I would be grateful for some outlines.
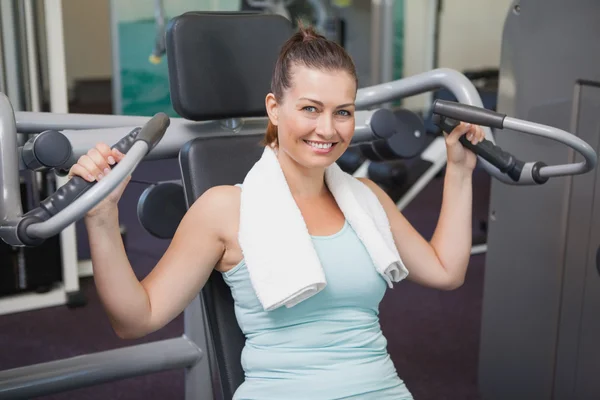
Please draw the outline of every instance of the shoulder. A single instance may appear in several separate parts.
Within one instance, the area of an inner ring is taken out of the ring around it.
[[[378,202],[388,214],[398,212],[396,205],[387,193],[377,184],[370,179],[361,177],[357,177],[356,180],[360,182],[369,188],[373,195],[373,200]]]
[[[361,177],[354,178],[362,183],[370,189],[377,197],[380,201],[382,198],[382,196],[387,197],[386,193],[374,182],[371,180],[367,178]]]
[[[216,206],[220,204],[225,207],[233,202],[239,202],[241,191],[239,187],[232,185],[218,185],[210,188],[203,193],[198,200],[203,199],[201,200]]]
[[[240,188],[232,185],[221,185],[212,187],[205,191],[194,203],[190,209],[204,209],[212,211],[225,211],[229,208],[235,205],[239,205],[241,192]]]
[[[241,192],[240,188],[232,185],[215,186],[207,190],[193,203],[188,212],[189,216],[196,220],[200,220],[204,223],[211,224],[215,229],[220,228],[227,228],[229,224],[234,224],[239,218],[240,198]]]

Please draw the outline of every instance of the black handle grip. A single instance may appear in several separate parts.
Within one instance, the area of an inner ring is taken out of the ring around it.
[[[481,157],[509,176],[513,181],[518,181],[521,175],[524,163],[515,158],[512,154],[506,152],[486,139],[474,145],[464,135],[459,138],[459,141],[462,145]],[[448,134],[461,122],[435,114],[432,119],[435,124]]]
[[[440,100],[438,99],[433,102],[432,109],[433,114],[435,114],[457,120],[494,128],[503,129],[503,123],[506,115],[482,108],[455,102]]]
[[[44,239],[30,237],[27,233],[27,226],[36,223],[42,222],[57,214],[68,206],[98,182],[89,182],[80,177],[76,176],[71,179],[50,196],[42,201],[39,206],[25,215],[17,225],[17,234],[22,243],[26,245],[38,245],[42,243]],[[170,123],[169,117],[163,113],[157,114],[141,128],[136,128],[111,147],[118,149],[121,153],[126,154],[137,140],[144,140],[149,146],[148,152],[160,141],[167,129]]]
[[[97,181],[89,182],[78,176],[74,176],[66,184],[57,189],[52,195],[41,201],[40,206],[45,212],[42,218],[45,220],[57,214],[82,195],[94,185]],[[136,128],[111,147],[117,149],[125,155],[136,140],[136,138],[141,130]]]
[[[137,137],[137,140],[145,141],[149,147],[149,151],[161,140],[170,124],[170,119],[167,114],[161,112],[154,115],[155,116],[142,127]]]
[[[125,155],[137,140],[139,140],[147,142],[150,151],[162,138],[170,124],[170,118],[164,113],[157,113],[154,117],[147,122],[142,128],[136,128],[112,146]],[[50,196],[41,202],[40,207],[45,210],[45,218],[51,217],[64,209],[98,182],[89,182],[80,177],[74,177]]]

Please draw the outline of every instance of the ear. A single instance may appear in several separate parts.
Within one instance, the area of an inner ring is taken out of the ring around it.
[[[270,120],[273,125],[277,126],[278,124],[278,105],[275,97],[274,94],[270,93],[266,96],[265,102],[267,113]]]

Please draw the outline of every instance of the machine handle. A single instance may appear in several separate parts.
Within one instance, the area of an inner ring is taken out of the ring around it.
[[[506,115],[482,108],[460,103],[436,99],[433,103],[432,108],[433,114],[437,114],[460,121],[472,123],[478,125],[487,126],[492,128],[503,129],[504,120]]]
[[[475,145],[468,140],[464,134],[458,139],[462,145],[487,161],[497,168],[503,173],[507,174],[511,179],[517,182],[520,178],[524,163],[512,155],[490,141],[485,139]],[[445,132],[449,133],[460,124],[460,121],[445,117],[435,113],[432,118],[433,122]],[[474,121],[477,118],[467,118]]]
[[[447,132],[451,131],[458,121],[462,121],[500,129],[507,129],[529,134],[540,136],[557,141],[571,148],[583,156],[584,161],[580,162],[548,166],[544,163],[539,161],[522,162],[509,153],[496,146],[493,142],[487,144],[487,140],[474,146],[464,138],[459,141],[482,158],[482,160],[491,165],[499,172],[509,176],[511,180],[520,185],[543,184],[553,177],[582,174],[592,170],[597,164],[597,156],[594,150],[590,145],[573,134],[553,127],[532,122],[509,117],[503,114],[473,106],[440,100],[436,100],[433,105],[433,121]],[[448,122],[443,121],[450,118]]]
[[[96,196],[86,199],[86,203],[74,211],[73,215],[63,218],[59,224],[54,223],[53,219],[59,213],[68,211],[69,207],[93,187],[99,185],[96,193],[111,192],[106,190],[106,186],[117,186],[121,179],[117,183],[108,178],[100,182],[89,182],[78,176],[71,179],[50,196],[41,202],[40,206],[26,214],[17,226],[17,233],[20,241],[26,245],[39,245],[43,240],[51,236],[79,218],[96,205],[103,197]],[[111,147],[127,155],[120,161],[122,165],[130,155],[128,153],[133,146],[140,142],[145,142],[143,153],[136,152],[135,156],[141,160],[163,137],[170,122],[169,117],[163,113],[158,113],[141,128],[136,128]],[[139,161],[132,164],[127,160],[127,167],[133,171]]]
[[[52,217],[64,209],[70,204],[90,189],[97,181],[89,182],[78,176],[75,176],[40,203],[40,207],[44,209],[48,218]],[[139,136],[140,129],[136,128],[114,145],[111,147],[120,151],[121,153],[126,154]]]
[[[140,141],[144,141],[148,144],[149,148],[148,152],[161,140],[166,131],[170,124],[170,120],[167,114],[160,112],[162,113],[158,113],[145,124],[141,129],[137,136],[136,140]]]

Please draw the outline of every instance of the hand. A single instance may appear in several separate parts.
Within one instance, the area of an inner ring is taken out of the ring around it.
[[[111,171],[111,167],[121,161],[126,156],[116,149],[112,149],[107,145],[103,143],[98,143],[95,147],[91,149],[84,155],[80,157],[77,163],[73,165],[69,171],[68,178],[78,176],[89,182],[99,181],[105,177]],[[110,194],[87,213],[87,217],[101,215],[112,208],[115,208],[121,196],[131,177],[127,176]]]
[[[467,138],[474,146],[485,139],[485,134],[480,126],[462,122],[449,134],[445,133],[444,132],[447,150],[447,164],[452,165],[470,172],[474,169],[477,163],[477,155],[465,147],[459,142],[459,138],[465,134]]]

